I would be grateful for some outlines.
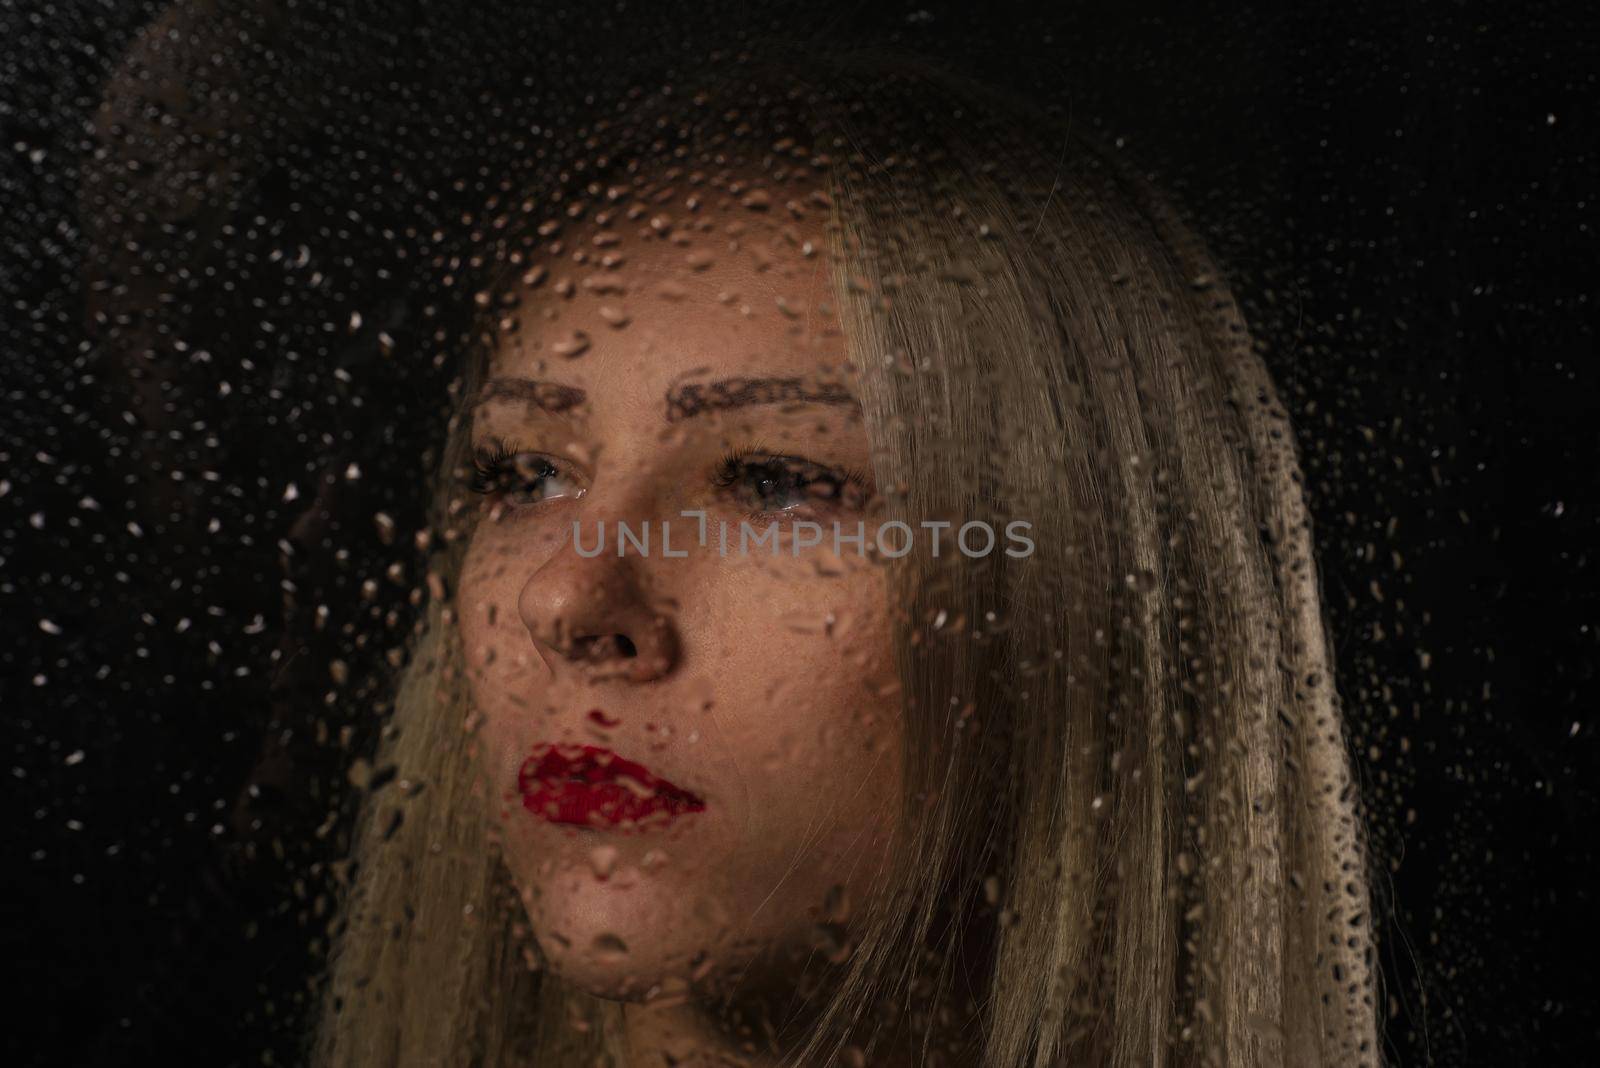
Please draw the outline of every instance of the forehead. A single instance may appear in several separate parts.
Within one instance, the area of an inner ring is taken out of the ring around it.
[[[759,210],[741,205],[753,187],[747,185],[718,204],[673,216],[666,212],[569,225],[549,238],[516,284],[513,304],[500,318],[501,327],[491,362],[492,375],[558,380],[588,391],[653,390],[658,394],[675,384],[704,378],[838,375],[847,356],[833,293],[835,268],[830,261],[823,209],[815,204],[803,208],[790,188],[771,187]]]

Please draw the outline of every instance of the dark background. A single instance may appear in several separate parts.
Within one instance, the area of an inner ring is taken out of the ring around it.
[[[1384,913],[1387,1050],[1396,1065],[1579,1065],[1592,1063],[1600,1030],[1589,958],[1595,937],[1600,371],[1595,336],[1597,162],[1594,23],[1585,4],[741,5],[745,24],[821,27],[846,39],[897,42],[1029,94],[1121,145],[1188,208],[1230,272],[1299,427],[1338,658],[1339,679],[1368,804]],[[463,6],[387,5],[381,18],[301,4],[329,32],[306,46],[312,54],[386,50],[418,91],[395,101],[338,100],[316,133],[281,140],[266,174],[230,205],[239,228],[223,261],[265,293],[273,277],[247,252],[296,247],[295,229],[382,246],[340,276],[336,293],[309,293],[338,338],[299,346],[248,341],[258,360],[240,370],[240,307],[208,309],[218,360],[184,371],[207,386],[177,395],[176,414],[129,416],[127,375],[84,326],[84,280],[96,254],[76,202],[87,122],[108,71],[157,6],[108,0],[0,6],[0,707],[6,744],[6,889],[2,951],[15,978],[7,1061],[22,1064],[293,1062],[332,847],[312,833],[330,814],[349,813],[337,776],[325,767],[274,776],[338,750],[309,738],[283,702],[329,689],[325,662],[348,658],[360,679],[386,643],[346,650],[339,636],[284,638],[284,620],[323,600],[402,615],[415,573],[389,580],[384,564],[417,560],[373,531],[372,512],[388,511],[404,533],[422,525],[413,496],[427,457],[426,433],[379,442],[352,400],[426,420],[440,414],[422,357],[437,330],[461,327],[457,312],[428,320],[397,295],[438,290],[371,273],[397,246],[375,236],[410,207],[449,217],[449,199],[422,207],[418,193],[473,153],[446,131],[390,131],[407,109],[484,107],[474,73],[439,66]],[[626,65],[638,43],[655,33],[643,12],[599,4],[543,16],[575,41],[569,72]],[[319,202],[316,178],[385,151],[414,167],[388,175],[369,212],[347,220],[331,194]],[[652,5],[653,18],[708,33],[735,16],[716,4]],[[362,373],[396,347],[418,369],[411,380],[373,380]],[[306,201],[304,218],[250,226],[257,206]],[[307,560],[302,544],[351,547],[352,559],[331,571]],[[343,496],[321,528],[295,527],[308,503]],[[147,488],[189,472],[168,516]],[[369,737],[380,703],[352,720],[354,749]],[[228,379],[239,403],[217,404],[217,379]],[[357,387],[329,378],[330,367],[353,369]],[[336,475],[358,457],[359,486]]]

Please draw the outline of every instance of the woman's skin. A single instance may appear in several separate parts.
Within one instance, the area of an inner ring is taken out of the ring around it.
[[[460,578],[459,615],[493,820],[547,967],[590,993],[622,1000],[634,1049],[712,1058],[736,1051],[715,1005],[790,987],[804,962],[816,970],[837,947],[817,938],[818,925],[858,909],[881,881],[900,794],[900,713],[883,571],[849,541],[834,555],[831,524],[867,523],[869,555],[875,500],[866,430],[848,389],[822,230],[826,211],[796,187],[764,186],[767,206],[740,204],[752,194],[686,186],[644,215],[564,225],[501,320],[500,340],[471,430],[474,446],[499,438],[552,464],[514,477],[507,493],[488,496]],[[704,798],[705,809],[650,829],[580,828],[547,822],[523,807],[517,771],[537,743],[602,744]],[[868,485],[834,499],[827,479],[796,491],[768,480],[774,468],[744,469],[733,486],[715,485],[719,461],[730,447],[867,473]],[[650,524],[650,554],[617,557],[615,523]],[[739,521],[759,532],[779,521],[780,556],[753,544],[739,555]],[[821,523],[824,543],[792,555],[792,521]],[[788,380],[788,384],[717,392],[700,386],[734,378]],[[605,552],[587,559],[572,544],[575,520],[591,550],[605,521]],[[709,545],[696,546],[697,523],[680,512],[705,511]],[[728,555],[718,553],[718,520],[730,524]],[[671,524],[673,557],[661,552],[661,520]]]

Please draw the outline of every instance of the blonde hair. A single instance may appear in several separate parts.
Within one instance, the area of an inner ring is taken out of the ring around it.
[[[895,487],[889,519],[1028,519],[1037,548],[1029,558],[912,555],[890,565],[901,618],[895,637],[906,711],[904,815],[889,906],[860,917],[854,950],[784,1063],[831,1063],[871,1015],[895,1007],[877,1042],[913,1040],[932,1053],[932,995],[976,963],[987,988],[969,1055],[988,1068],[1064,1065],[1357,1065],[1378,1063],[1375,970],[1363,830],[1345,742],[1292,428],[1236,305],[1198,239],[1132,170],[1077,134],[1058,158],[1061,133],[1050,120],[911,59],[874,53],[807,55],[803,70],[752,50],[727,77],[630,104],[586,132],[601,142],[640,130],[650,146],[708,125],[765,151],[782,134],[828,181],[836,297],[868,421],[878,486]],[[350,873],[313,1052],[317,1065],[627,1063],[619,1006],[582,995],[541,970],[476,790],[461,653],[447,598],[432,603],[408,661],[377,761],[420,784],[397,828],[387,805],[367,804],[354,831]],[[457,413],[435,490],[436,578],[449,588],[471,535],[449,475],[464,459],[466,420]],[[469,362],[460,397],[472,397],[481,361]],[[978,961],[964,939],[980,930]]]

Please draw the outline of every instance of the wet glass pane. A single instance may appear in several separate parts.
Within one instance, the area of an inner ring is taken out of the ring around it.
[[[603,1065],[1167,1066],[1581,1064],[1597,1035],[1589,967],[1569,948],[1592,933],[1595,595],[1592,76],[1576,7],[1531,18],[1471,9],[965,5],[155,4],[4,5],[4,418],[0,420],[0,580],[12,636],[0,658],[10,739],[9,952],[22,979],[10,1060],[24,1064]]]

